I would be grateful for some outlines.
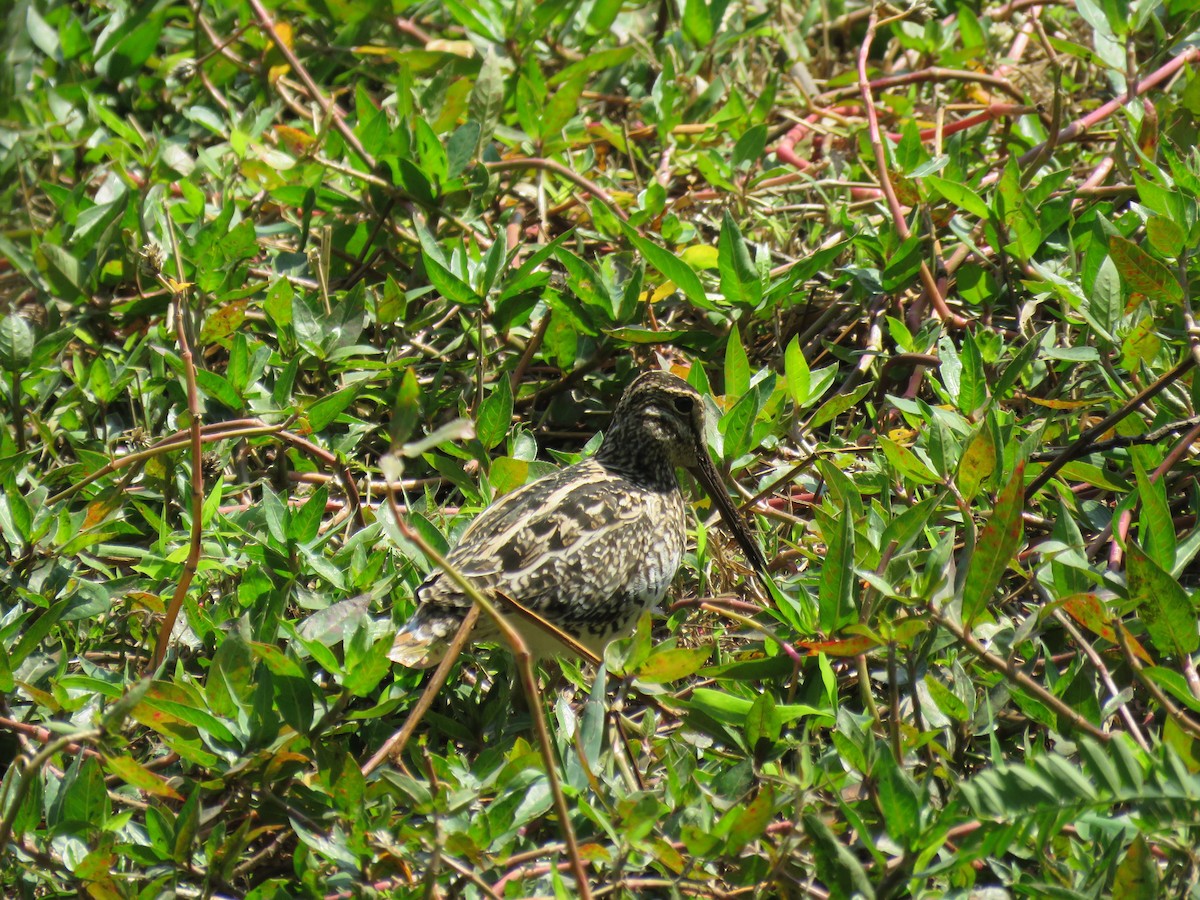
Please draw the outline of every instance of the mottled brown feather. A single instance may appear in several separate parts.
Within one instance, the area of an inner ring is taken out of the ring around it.
[[[473,521],[447,561],[474,582],[478,589],[504,609],[501,597],[511,597],[598,654],[611,639],[630,632],[643,611],[662,599],[681,562],[686,537],[685,508],[675,473],[676,466],[695,468],[756,567],[763,557],[726,496],[705,449],[703,404],[698,393],[684,381],[666,373],[652,372],[641,375],[624,394],[596,456],[539,479],[500,498]],[[414,592],[419,608],[398,635],[390,655],[393,660],[414,668],[436,665],[471,603],[445,573],[431,574]],[[562,651],[562,645],[543,629],[515,615],[509,619],[538,655]],[[499,630],[487,616],[481,616],[472,637],[476,641],[496,640]]]

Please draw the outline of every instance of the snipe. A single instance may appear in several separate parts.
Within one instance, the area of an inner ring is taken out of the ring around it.
[[[630,633],[642,612],[662,599],[680,564],[685,544],[685,505],[674,469],[687,467],[696,473],[750,562],[761,572],[766,562],[727,494],[704,446],[704,407],[700,396],[686,381],[664,372],[647,372],[635,380],[622,397],[596,456],[530,483],[500,498],[476,518],[447,559],[502,610],[505,596],[515,600],[598,654],[611,639]],[[439,570],[423,582],[414,593],[419,607],[398,635],[389,657],[409,667],[429,667],[440,661],[472,602]],[[509,619],[536,655],[561,653],[564,645],[543,628],[514,613]],[[471,637],[476,641],[497,640],[499,631],[487,616],[481,616]]]

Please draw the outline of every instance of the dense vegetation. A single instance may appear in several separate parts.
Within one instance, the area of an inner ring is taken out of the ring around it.
[[[1200,283],[1198,15],[1189,0],[913,4],[454,0],[420,4],[18,0],[9,6],[0,56],[0,480],[0,759],[0,892],[9,897],[692,896],[942,896],[993,885],[1040,897],[1174,897],[1200,894],[1200,676],[1197,672],[1200,344],[1191,288]],[[697,494],[691,547],[664,609],[595,667],[571,661],[541,663],[532,696],[504,648],[467,648],[443,688],[385,658],[417,584],[491,498],[584,453],[636,371],[666,365],[707,396],[712,454],[736,486],[771,566],[764,589]]]

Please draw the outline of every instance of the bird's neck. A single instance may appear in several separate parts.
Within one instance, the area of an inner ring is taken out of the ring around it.
[[[648,435],[623,429],[615,429],[608,432],[594,458],[607,469],[614,471],[633,482],[662,491],[678,490],[678,484],[674,467],[661,445]]]

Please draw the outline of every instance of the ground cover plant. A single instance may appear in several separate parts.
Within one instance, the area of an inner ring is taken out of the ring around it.
[[[0,64],[0,548],[0,890],[6,896],[886,897],[963,895],[992,886],[1032,897],[1200,895],[1200,633],[1197,629],[1198,280],[1197,16],[1189,2],[784,3],[447,0],[443,3],[17,2],[8,6]],[[688,553],[664,608],[607,651],[602,669],[573,660],[541,663],[532,697],[504,648],[467,648],[440,689],[385,656],[420,581],[492,498],[586,453],[636,371],[660,366],[684,376],[707,398],[710,448],[758,535],[771,576],[762,584],[697,494]]]

